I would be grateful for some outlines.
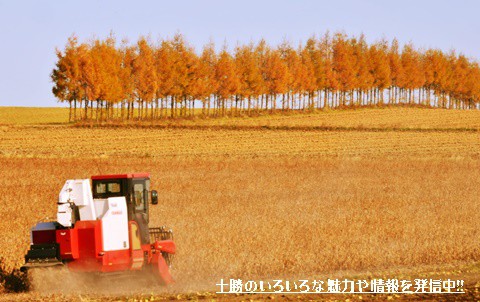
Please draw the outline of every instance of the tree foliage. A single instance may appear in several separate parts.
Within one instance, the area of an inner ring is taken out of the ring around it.
[[[68,103],[70,107],[70,120],[151,119],[186,117],[195,115],[195,109],[202,107],[201,116],[216,116],[254,114],[279,110],[299,110],[308,111],[327,108],[337,108],[391,104],[405,104],[457,109],[480,108],[480,70],[479,63],[453,51],[446,53],[437,49],[419,50],[410,43],[400,47],[396,38],[390,42],[383,40],[369,45],[364,36],[350,37],[342,33],[326,34],[320,38],[313,36],[295,48],[287,40],[273,48],[263,39],[256,43],[236,46],[231,53],[225,45],[219,53],[212,42],[206,44],[199,55],[180,33],[152,44],[149,38],[141,37],[133,46],[124,40],[119,46],[113,34],[104,39],[94,39],[80,44],[75,34],[69,38],[63,50],[56,50],[57,60],[51,76],[54,85],[52,91],[59,101]]]

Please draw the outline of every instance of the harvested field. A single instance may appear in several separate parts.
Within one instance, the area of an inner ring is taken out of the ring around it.
[[[480,129],[480,111],[474,110],[458,110],[415,108],[397,108],[385,108],[338,110],[319,111],[314,113],[296,112],[287,112],[282,114],[268,115],[263,115],[255,117],[231,117],[202,119],[198,117],[202,111],[197,111],[197,117],[190,119],[167,120],[154,122],[154,125],[168,125],[193,127],[206,126],[247,127],[254,128],[262,127],[307,128],[329,128],[392,129],[432,129],[436,130],[449,129]],[[64,124],[68,122],[68,108],[34,108],[12,107],[0,107],[0,125],[13,125]],[[151,122],[145,121],[143,125],[152,126]]]
[[[29,228],[38,221],[54,219],[58,192],[66,179],[102,174],[148,171],[152,174],[152,187],[160,191],[160,204],[151,208],[151,225],[167,225],[173,228],[178,249],[174,269],[177,285],[166,293],[164,288],[152,293],[155,299],[226,299],[226,297],[211,294],[220,278],[271,279],[277,278],[370,277],[453,276],[457,279],[465,279],[468,290],[474,297],[480,271],[479,208],[480,188],[480,134],[476,131],[456,130],[432,131],[405,130],[367,131],[359,129],[338,131],[261,129],[195,129],[70,127],[65,125],[4,126],[0,127],[0,177],[1,215],[8,218],[0,221],[0,244],[4,265],[9,269],[20,266],[29,243]],[[76,296],[48,293],[7,294],[2,299],[82,300]],[[129,297],[151,299],[150,288],[127,295],[111,294],[104,296],[86,293],[88,299],[114,300]],[[351,299],[355,296],[333,296],[332,299]],[[318,296],[302,296],[301,299],[318,299]],[[250,299],[240,295],[237,300]]]
[[[16,159],[1,159],[2,170],[0,195],[9,206],[2,209],[2,215],[13,218],[2,222],[1,231],[12,235],[0,238],[0,246],[5,247],[5,257],[10,265],[17,266],[23,262],[22,257],[28,246],[28,230],[35,222],[56,215],[56,195],[64,180],[73,176],[84,177],[100,173],[105,174],[144,170],[152,172],[153,186],[160,190],[160,205],[152,209],[152,225],[166,224],[174,228],[179,249],[175,267],[177,277],[182,284],[204,281],[207,285],[222,277],[241,277],[248,278],[292,276],[299,277],[343,271],[359,271],[449,263],[457,261],[479,261],[480,241],[472,240],[479,232],[480,163],[476,161],[409,161],[361,160],[357,161],[292,159],[218,160],[178,160],[118,159],[114,161],[79,159]]]
[[[11,125],[26,124],[59,124],[68,122],[68,108],[63,108],[21,107],[0,107],[0,125],[5,124]]]
[[[372,157],[396,158],[400,157],[417,158],[480,158],[480,132],[443,131],[439,132],[397,131],[327,131],[283,130],[242,130],[178,129],[134,128],[75,128],[63,126],[19,127],[3,126],[0,130],[2,137],[0,141],[0,155],[4,157],[69,158],[130,157],[134,158],[143,157],[161,158],[166,157],[251,157],[261,156],[326,157],[368,158]]]

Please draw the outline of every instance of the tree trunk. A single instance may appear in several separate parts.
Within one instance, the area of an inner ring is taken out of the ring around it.
[[[77,101],[75,98],[74,103],[74,121],[78,120],[77,119]]]
[[[207,99],[207,116],[210,116],[211,103],[211,99],[210,95]]]
[[[71,122],[72,116],[72,101],[68,101],[69,105],[69,122]]]

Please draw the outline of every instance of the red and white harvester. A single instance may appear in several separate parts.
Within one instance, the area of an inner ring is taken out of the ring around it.
[[[162,285],[174,283],[169,269],[176,248],[173,239],[173,232],[163,227],[149,228],[149,204],[158,204],[158,195],[156,190],[150,191],[150,177],[148,173],[91,176],[91,185],[89,179],[79,179],[67,180],[59,194],[58,202],[57,221],[40,223],[32,228],[30,249],[25,257],[25,264],[21,269],[25,271],[40,267],[65,266],[71,271],[109,273],[133,271],[147,271],[154,274]]]

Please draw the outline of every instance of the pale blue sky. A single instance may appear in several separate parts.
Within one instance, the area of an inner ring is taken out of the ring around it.
[[[62,48],[70,35],[75,32],[82,41],[94,36],[105,37],[112,30],[119,39],[126,37],[132,42],[142,35],[149,35],[155,40],[159,37],[170,37],[178,31],[184,34],[189,42],[198,50],[212,38],[220,46],[226,39],[230,46],[252,40],[256,41],[263,37],[271,44],[275,45],[285,37],[294,43],[305,40],[313,34],[322,34],[326,31],[345,31],[348,35],[364,33],[370,42],[385,37],[390,40],[396,36],[402,44],[411,40],[416,46],[440,48],[447,51],[454,48],[472,58],[480,59],[480,1],[359,1],[260,1],[241,0],[233,1],[87,1],[28,1],[0,0],[0,106],[59,106],[51,91],[52,85],[49,75],[55,63],[54,47]]]

